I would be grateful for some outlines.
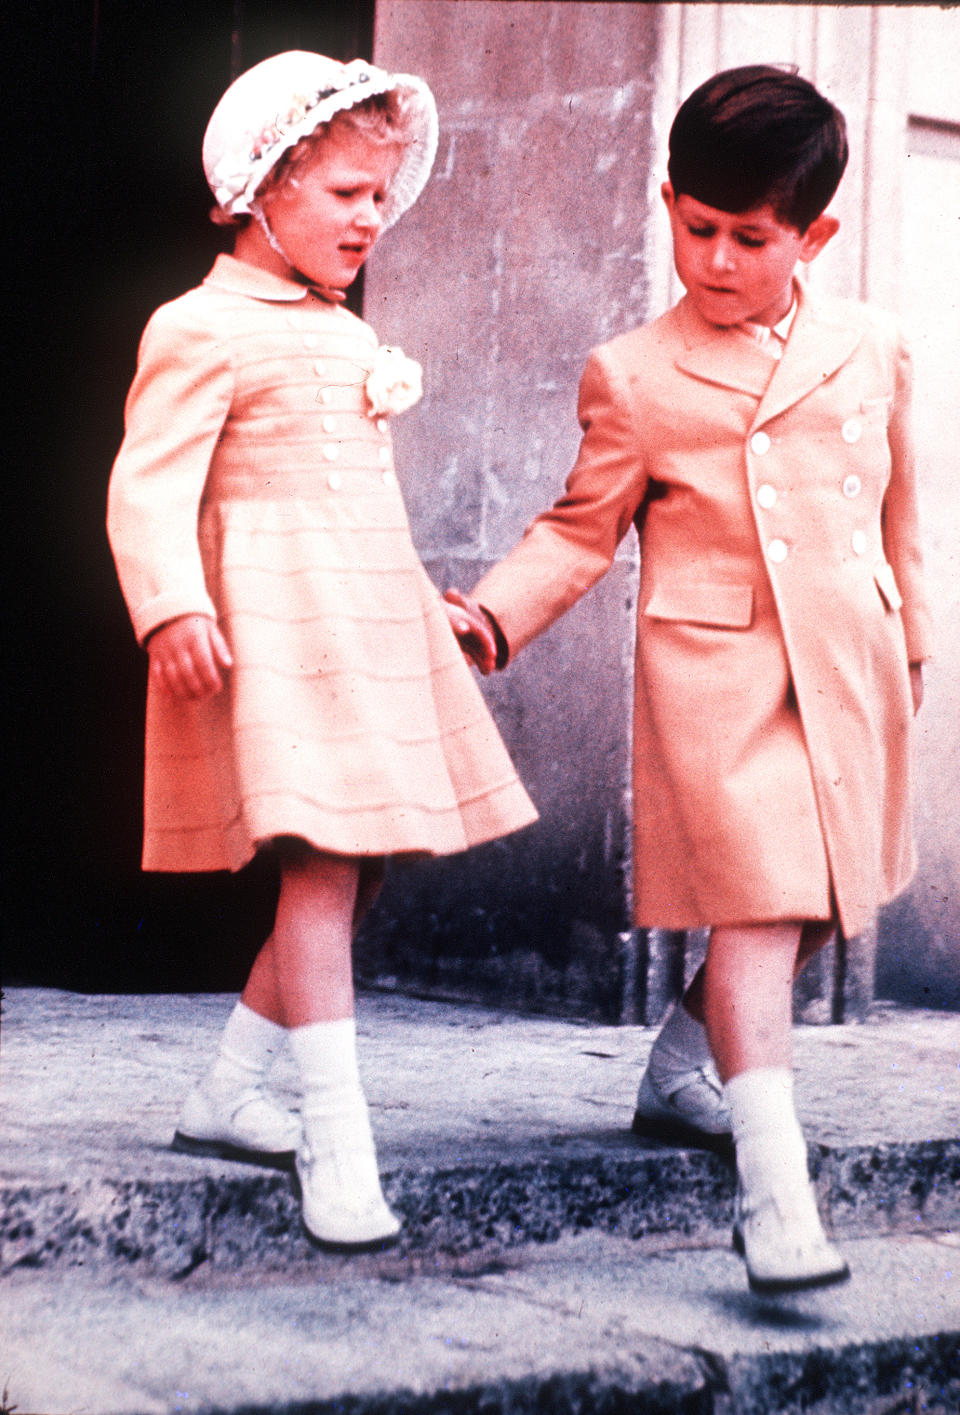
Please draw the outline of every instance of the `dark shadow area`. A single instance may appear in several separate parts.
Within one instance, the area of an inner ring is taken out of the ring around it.
[[[5,982],[112,991],[236,988],[270,922],[275,884],[270,869],[256,864],[240,876],[146,877],[139,870],[145,657],[136,646],[118,588],[104,530],[106,486],[122,431],[123,406],[142,329],[153,308],[202,280],[225,238],[207,219],[212,202],[200,164],[201,138],[211,110],[234,73],[283,48],[310,48],[345,58],[370,54],[374,4],[282,0],[215,0],[196,8],[148,0],[137,5],[36,6],[7,22],[6,49],[14,83],[6,197],[14,244],[8,318],[14,353],[5,402],[9,411],[5,553],[6,830],[3,912]]]

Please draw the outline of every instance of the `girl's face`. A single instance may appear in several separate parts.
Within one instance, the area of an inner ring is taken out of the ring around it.
[[[255,261],[279,274],[290,274],[291,267],[316,284],[342,290],[352,283],[382,230],[382,205],[401,158],[397,145],[376,143],[350,127],[335,127],[313,156],[285,182],[262,199],[262,210],[291,265],[264,243],[265,253]]]

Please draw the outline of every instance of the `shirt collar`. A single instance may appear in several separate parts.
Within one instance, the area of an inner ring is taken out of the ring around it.
[[[303,300],[309,292],[305,285],[284,278],[226,254],[219,254],[212,269],[204,280],[203,284],[265,301],[294,302]]]
[[[743,321],[740,327],[754,339],[762,347],[770,344],[772,340],[776,339],[781,347],[786,343],[798,310],[798,298],[796,286],[794,286],[792,303],[786,315],[773,326],[760,325],[747,321]]]

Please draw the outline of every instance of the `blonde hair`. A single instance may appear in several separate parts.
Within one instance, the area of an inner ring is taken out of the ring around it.
[[[408,96],[394,90],[374,95],[360,103],[336,113],[329,121],[321,124],[284,153],[266,175],[254,194],[256,203],[291,182],[295,184],[299,174],[312,160],[327,141],[341,132],[354,132],[373,144],[403,148],[415,140],[414,118]],[[215,206],[209,214],[213,224],[237,229],[247,226],[251,219],[250,213],[230,214]]]

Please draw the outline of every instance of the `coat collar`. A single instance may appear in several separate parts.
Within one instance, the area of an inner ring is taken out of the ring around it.
[[[288,280],[227,254],[219,254],[211,271],[204,279],[203,284],[265,301],[292,302],[303,300],[308,294],[307,286]]]
[[[755,396],[759,403],[754,425],[770,420],[814,390],[848,360],[860,341],[860,329],[811,297],[803,282],[797,281],[798,310],[781,359],[772,369],[770,357],[739,330],[720,329],[703,320],[687,296],[682,299],[678,307],[685,348],[676,360],[676,367],[696,378]]]

